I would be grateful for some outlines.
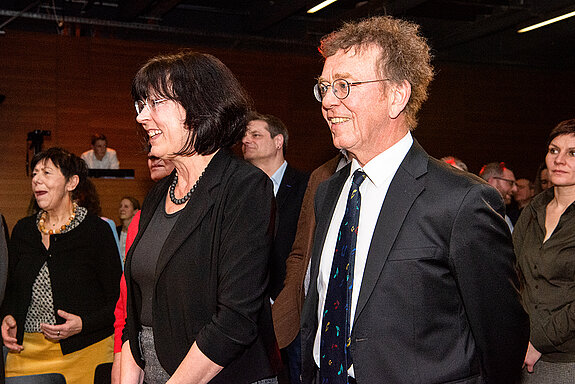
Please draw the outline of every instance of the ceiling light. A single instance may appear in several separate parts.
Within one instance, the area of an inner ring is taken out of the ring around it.
[[[522,33],[530,31],[550,24],[569,18],[575,16],[575,11],[569,13],[567,13],[561,16],[556,17],[543,22],[538,23],[525,28],[521,29],[516,32],[521,33]]]
[[[307,13],[314,13],[333,3],[338,0],[326,0],[308,10]]]

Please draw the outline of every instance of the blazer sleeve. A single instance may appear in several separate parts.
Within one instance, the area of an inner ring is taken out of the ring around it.
[[[12,231],[11,237],[8,242],[8,271],[5,294],[1,309],[1,315],[2,319],[7,315],[12,315],[16,317],[16,312],[20,301],[22,301],[20,295],[20,285],[23,284],[23,278],[15,278],[16,267],[20,260],[21,250],[21,246],[25,241],[27,230],[21,219],[15,226]],[[34,268],[32,265],[30,269]]]
[[[504,210],[503,201],[496,190],[485,184],[476,184],[469,189],[460,206],[453,225],[449,252],[453,270],[458,284],[472,333],[481,356],[483,374],[489,383],[511,383],[516,380],[522,366],[529,339],[529,322],[520,300],[513,248],[509,230],[503,218]]]
[[[102,293],[105,299],[105,304],[88,314],[82,316],[83,327],[83,331],[102,329],[110,326],[114,320],[114,311],[115,305],[119,296],[119,283],[122,272],[121,263],[118,250],[114,240],[113,231],[102,219],[91,236],[92,246],[94,250],[94,256],[100,260],[99,267],[94,271],[104,290]]]
[[[243,353],[258,338],[258,318],[267,296],[268,268],[273,230],[273,192],[270,179],[260,171],[249,173],[248,177],[239,178],[230,182],[222,193],[221,208],[216,207],[217,224],[216,236],[212,258],[217,257],[217,275],[216,310],[210,322],[201,329],[196,338],[196,342],[200,350],[211,360],[220,366],[226,366]]]

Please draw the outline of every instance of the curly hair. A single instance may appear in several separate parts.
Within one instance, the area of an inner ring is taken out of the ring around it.
[[[247,121],[247,114],[251,111],[252,101],[233,73],[220,60],[213,56],[188,50],[171,55],[160,55],[149,60],[137,73],[132,83],[132,96],[134,100],[147,100],[150,96],[172,100],[180,104],[186,111],[185,128],[189,130],[187,141],[176,155],[190,156],[194,154],[209,155],[224,147],[230,147],[244,137]]]
[[[352,49],[357,53],[374,45],[380,48],[381,54],[376,63],[378,71],[385,77],[396,84],[406,80],[411,84],[411,96],[405,108],[406,121],[411,131],[418,125],[416,115],[428,95],[428,87],[434,76],[434,72],[431,62],[432,57],[426,40],[420,33],[420,25],[387,16],[377,16],[360,21],[345,23],[340,29],[325,36],[321,40],[319,50],[324,58],[328,58],[340,50],[347,52]]]

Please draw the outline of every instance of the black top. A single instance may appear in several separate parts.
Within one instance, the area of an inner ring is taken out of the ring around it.
[[[20,220],[14,227],[9,245],[9,274],[5,300],[2,306],[2,317],[11,314],[17,322],[17,338],[20,345],[23,340],[25,320],[31,298],[33,284],[43,264],[47,262],[50,274],[55,312],[59,309],[81,317],[82,321],[82,331],[78,334],[60,341],[62,352],[66,354],[79,350],[104,339],[113,334],[114,308],[119,296],[119,282],[122,271],[118,251],[112,231],[108,224],[96,216],[88,214],[78,226],[69,232],[50,236],[50,247],[48,251],[43,244],[41,234],[37,228],[35,215]],[[66,321],[55,313],[57,323],[61,324]]]
[[[159,255],[162,248],[178,217],[180,211],[171,214],[165,213],[165,205],[166,199],[164,198],[157,208],[148,226],[142,236],[133,253],[132,270],[132,276],[142,296],[142,307],[140,317],[141,324],[147,326],[152,326],[152,301],[154,285],[154,275]]]

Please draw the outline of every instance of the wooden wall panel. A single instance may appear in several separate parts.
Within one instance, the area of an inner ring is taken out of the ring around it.
[[[108,135],[110,147],[117,149],[122,167],[135,169],[135,180],[96,180],[105,215],[116,220],[119,200],[124,195],[132,195],[142,200],[151,185],[130,94],[130,83],[138,68],[152,56],[179,50],[182,46],[85,37],[57,36],[9,31],[0,37],[0,93],[6,95],[6,100],[0,106],[0,160],[0,210],[6,217],[11,228],[25,213],[30,195],[30,182],[25,173],[26,133],[36,129],[50,130],[52,134],[43,147],[62,146],[78,154],[89,148],[90,136],[97,131]],[[575,92],[575,71],[555,72],[539,69],[436,63],[437,75],[432,85],[430,95],[420,115],[420,125],[413,134],[433,156],[439,157],[452,154],[462,158],[475,173],[485,161],[506,161],[518,176],[532,176],[544,153],[545,136],[557,122],[575,116],[572,97]],[[285,122],[290,131],[287,159],[296,167],[310,171],[337,153],[332,145],[328,128],[321,115],[320,104],[315,101],[312,90],[316,77],[321,73],[322,61],[318,55],[308,57],[289,53],[242,51],[221,48],[215,49],[190,45],[193,49],[214,54],[230,67],[251,95],[258,111],[275,114]]]

